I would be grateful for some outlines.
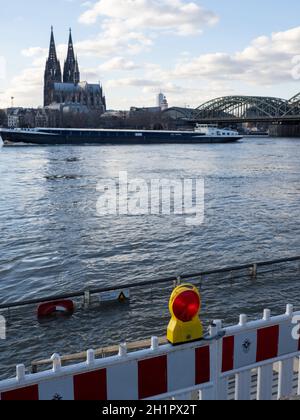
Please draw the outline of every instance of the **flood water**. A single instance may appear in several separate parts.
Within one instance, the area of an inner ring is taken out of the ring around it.
[[[187,145],[76,147],[4,147],[0,152],[0,285],[0,304],[93,288],[195,272],[233,265],[300,255],[300,139],[250,138],[237,144],[223,145]],[[140,291],[133,290],[130,305],[97,307],[88,311],[80,310],[71,318],[42,323],[37,322],[34,306],[22,311],[3,312],[7,319],[7,339],[0,341],[0,377],[13,374],[15,363],[25,363],[28,367],[32,360],[51,356],[53,352],[69,353],[164,333],[168,320],[167,298],[171,289],[164,287],[160,290],[148,289]],[[96,210],[99,193],[96,186],[104,179],[118,179],[119,171],[128,171],[128,178],[157,179],[203,178],[205,182],[205,219],[201,226],[187,226],[185,217],[179,215],[151,216],[100,216]],[[220,318],[232,323],[242,311],[257,316],[267,305],[276,313],[281,313],[288,302],[300,309],[300,271],[286,278],[280,275],[265,277],[252,285],[246,278],[233,284],[224,279],[207,280],[203,286],[203,317],[207,319]]]

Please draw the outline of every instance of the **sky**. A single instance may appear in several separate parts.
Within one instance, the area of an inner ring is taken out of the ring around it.
[[[240,0],[97,0],[93,1],[77,0],[32,0],[8,2],[0,0],[0,107],[10,106],[13,95],[15,106],[34,107],[43,105],[43,74],[49,46],[50,28],[53,24],[58,52],[62,66],[66,55],[69,26],[72,28],[75,47],[81,70],[81,80],[95,83],[100,81],[104,88],[109,109],[128,109],[132,106],[155,106],[156,96],[161,90],[166,95],[170,106],[185,106],[196,107],[208,100],[225,95],[258,95],[282,97],[288,99],[300,92],[300,0],[252,0],[248,2]]]

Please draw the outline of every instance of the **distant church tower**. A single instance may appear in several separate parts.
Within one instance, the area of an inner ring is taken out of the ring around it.
[[[52,95],[53,87],[54,83],[61,83],[62,79],[62,76],[60,62],[57,57],[56,48],[53,31],[53,27],[51,27],[51,35],[49,52],[49,56],[47,60],[46,65],[44,77],[44,106],[49,106],[52,102]]]
[[[75,58],[71,28],[70,30],[68,46],[68,51],[67,58],[64,65],[63,82],[64,83],[69,83],[78,84],[80,80],[80,75],[78,62]]]

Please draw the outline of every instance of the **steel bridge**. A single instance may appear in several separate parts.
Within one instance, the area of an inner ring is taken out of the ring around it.
[[[194,110],[186,110],[185,118],[196,122],[210,123],[215,122],[222,123],[233,122],[231,123],[254,122],[268,122],[272,123],[289,122],[300,122],[300,93],[289,100],[273,97],[247,96],[230,96],[214,99],[205,103]],[[182,108],[181,112],[184,116],[184,111]]]

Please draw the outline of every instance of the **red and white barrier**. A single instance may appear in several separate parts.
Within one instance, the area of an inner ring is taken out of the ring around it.
[[[295,324],[292,323],[292,313],[287,313],[285,317],[270,318],[270,311],[265,311],[264,318],[260,323],[260,328],[257,322],[250,323],[246,325],[245,318],[241,317],[241,321],[239,327],[227,330],[227,335],[223,340],[222,363],[222,371],[223,373],[273,359],[300,351],[300,340],[293,339],[293,329],[295,329]],[[230,336],[231,330],[233,334]]]
[[[169,345],[158,347],[154,338],[152,349],[127,355],[125,346],[121,347],[119,356],[102,360],[94,361],[93,352],[89,350],[87,363],[71,367],[61,368],[59,355],[53,355],[54,368],[52,372],[47,372],[40,374],[24,376],[10,382],[0,383],[1,400],[96,400],[100,401],[107,400],[134,400],[145,399],[201,385],[210,381],[210,347],[201,343],[174,348]]]
[[[288,306],[286,314],[282,316],[271,318],[270,311],[265,310],[263,320],[248,323],[246,317],[242,314],[239,324],[223,330],[220,322],[216,321],[207,340],[173,347],[171,345],[159,346],[157,337],[152,339],[152,345],[150,349],[133,353],[127,353],[126,345],[120,346],[119,356],[96,360],[92,350],[87,351],[87,362],[63,368],[59,355],[52,356],[53,370],[32,375],[26,375],[24,365],[17,366],[17,375],[15,379],[0,382],[0,395],[2,400],[129,400],[148,399],[187,398],[188,393],[199,391],[199,399],[229,399],[228,377],[236,376],[234,399],[250,399],[253,391],[253,383],[251,376],[254,368],[258,371],[257,388],[256,393],[257,399],[271,399],[273,394],[273,365],[279,362],[278,385],[278,398],[293,392],[294,368],[294,359],[300,357],[300,340],[293,337],[295,316],[299,318],[300,313],[293,313],[293,308]],[[300,395],[300,379],[298,392]]]

